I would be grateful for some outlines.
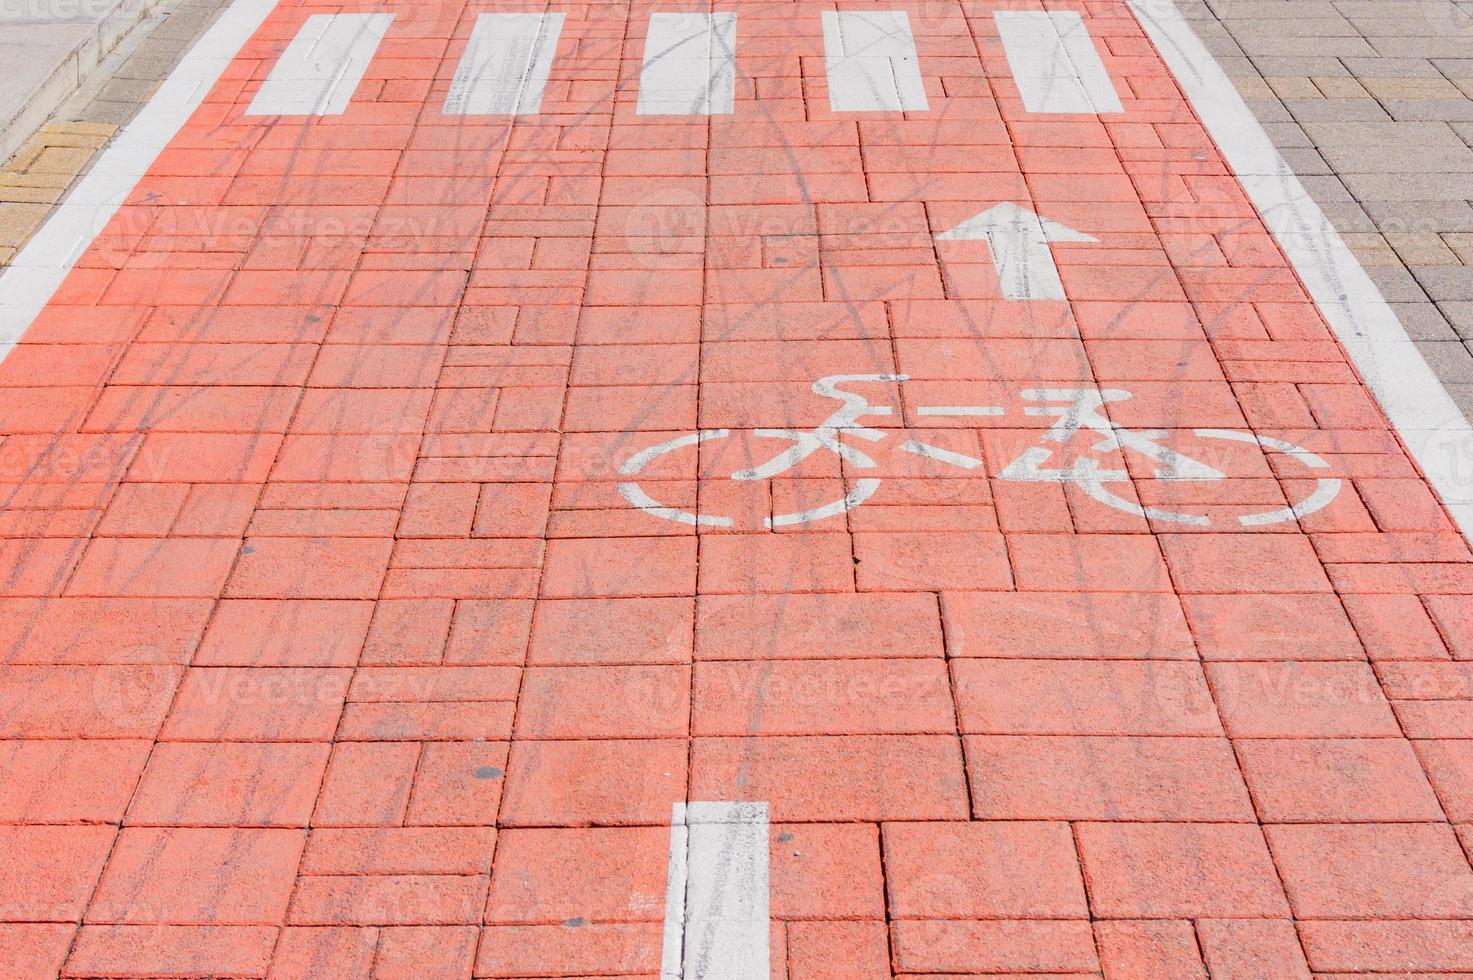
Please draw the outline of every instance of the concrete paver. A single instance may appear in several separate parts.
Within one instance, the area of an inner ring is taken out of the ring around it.
[[[1215,39],[1215,49],[1260,118],[1276,123],[1275,135],[1282,147],[1300,131],[1329,165],[1325,179],[1308,186],[1343,231],[1359,233],[1349,241],[1380,286],[1395,296],[1402,321],[1430,343],[1423,348],[1465,413],[1473,406],[1473,389],[1461,378],[1473,364],[1466,306],[1468,284],[1446,285],[1433,271],[1442,265],[1467,266],[1454,241],[1470,224],[1467,151],[1473,134],[1466,126],[1473,109],[1466,84],[1470,19],[1466,3],[1431,2],[1408,8],[1405,16],[1391,16],[1385,6],[1345,1],[1323,4],[1245,4],[1212,0],[1189,15]],[[1294,53],[1272,47],[1287,30],[1303,41],[1303,50]],[[1393,261],[1373,233],[1383,234],[1400,256]],[[1359,44],[1368,48],[1356,54],[1344,46]],[[1292,163],[1303,174],[1303,164],[1297,156]]]
[[[699,38],[677,72],[650,71],[651,7],[618,3],[564,6],[549,59],[534,38],[478,54],[500,72],[477,97],[452,98],[481,7],[383,3],[391,23],[353,21],[324,100],[295,98],[323,66],[285,53],[340,8],[283,1],[219,60],[227,66],[0,363],[0,639],[1,852],[0,971],[19,976],[913,977],[937,975],[1266,976],[1471,969],[1468,761],[1473,551],[1414,460],[1426,448],[1394,428],[1279,242],[1128,5],[1092,2],[1053,24],[1058,50],[1093,50],[1119,105],[1101,99],[1089,67],[1021,72],[988,4],[902,4],[825,23],[818,7],[743,4],[731,32],[680,19]],[[1353,239],[1449,392],[1473,389],[1456,323],[1472,299],[1456,206],[1471,153],[1458,128],[1437,45],[1363,4],[1226,2],[1192,21],[1253,98],[1284,146],[1314,154],[1326,189],[1368,222]],[[213,16],[207,5],[181,7],[70,125],[49,129],[0,184],[12,221],[38,224],[102,141],[152,95],[156,74]],[[1393,223],[1452,194],[1427,226]]]

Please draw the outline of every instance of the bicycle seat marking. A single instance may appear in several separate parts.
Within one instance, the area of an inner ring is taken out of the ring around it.
[[[1226,473],[1167,444],[1168,430],[1130,430],[1113,422],[1101,412],[1106,405],[1130,399],[1131,393],[1123,388],[1024,388],[1020,393],[1024,416],[1057,418],[1036,440],[1001,470],[996,478],[1006,481],[1072,484],[1095,500],[1122,512],[1161,523],[1209,528],[1215,522],[1210,515],[1144,505],[1114,491],[1112,486],[1147,478],[1101,462],[1104,454],[1137,453],[1150,468],[1150,477],[1161,481],[1210,483],[1227,479]],[[891,406],[872,405],[864,395],[838,387],[847,383],[904,383],[909,376],[897,374],[829,375],[812,383],[813,393],[842,403],[825,420],[810,430],[757,428],[753,435],[792,443],[762,464],[730,473],[730,480],[745,482],[772,479],[790,471],[817,452],[830,452],[855,472],[879,468],[873,457],[843,439],[880,443],[895,435],[901,439],[895,449],[968,472],[982,468],[984,460],[861,424],[864,418],[893,416]],[[618,493],[632,506],[654,517],[698,527],[734,528],[734,517],[693,512],[662,504],[642,488],[637,478],[654,462],[667,454],[730,437],[731,430],[722,428],[688,433],[646,448],[629,457],[619,469]],[[879,476],[857,476],[842,497],[803,510],[770,515],[761,522],[768,529],[809,524],[846,513],[866,503],[882,485]],[[1340,492],[1341,480],[1319,475],[1311,492],[1298,502],[1235,516],[1240,527],[1254,527],[1295,520],[1325,508]],[[1329,464],[1309,449],[1284,440],[1233,429],[1199,428],[1183,431],[1198,439],[1253,445],[1288,456],[1309,471],[1329,469]],[[1006,417],[1006,407],[987,405],[920,406],[914,412],[920,418]],[[1062,446],[1083,432],[1100,438],[1066,465],[1056,463]]]

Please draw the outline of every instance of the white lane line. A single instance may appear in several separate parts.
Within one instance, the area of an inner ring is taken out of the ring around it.
[[[688,862],[689,836],[686,821],[686,803],[678,802],[672,806],[671,832],[667,873],[667,885],[660,980],[682,980]]]
[[[654,13],[650,17],[636,107],[638,115],[704,115],[729,114],[734,112],[736,20],[735,13]]]
[[[673,804],[661,980],[766,980],[770,977],[769,824],[767,803],[748,802],[694,802]]]
[[[159,154],[192,115],[249,38],[253,36],[277,4],[277,0],[235,0],[210,27],[148,101],[116,137],[27,244],[0,274],[0,362],[8,355],[28,327],[41,312],[83,254],[114,215]]]
[[[338,115],[343,113],[393,19],[393,14],[340,13],[309,15],[274,67],[247,109],[246,115]]]
[[[1311,198],[1215,60],[1169,0],[1130,0],[1130,5],[1218,147],[1234,171],[1378,402],[1466,537],[1473,541],[1473,429],[1408,335],[1389,305],[1316,203]]]
[[[1124,111],[1118,95],[1080,15],[1072,11],[996,11],[994,16],[1010,69],[1028,111],[1040,113],[1118,113]]]
[[[824,11],[822,15],[827,80],[831,109],[835,111],[920,111],[929,108],[919,68],[916,46],[906,12],[901,10],[872,11]]]
[[[565,17],[563,13],[498,13],[479,15],[451,83],[444,107],[445,115],[522,115],[538,113]]]

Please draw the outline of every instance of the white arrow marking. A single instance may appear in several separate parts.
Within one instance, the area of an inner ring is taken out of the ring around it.
[[[938,240],[987,240],[1003,295],[1007,299],[1026,300],[1065,299],[1063,287],[1049,246],[1049,242],[1098,242],[1095,238],[1039,216],[1030,210],[1006,202],[979,213],[950,229],[935,236]]]

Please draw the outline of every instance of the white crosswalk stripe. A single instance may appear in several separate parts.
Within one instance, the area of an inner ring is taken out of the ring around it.
[[[1118,95],[1080,15],[1072,11],[998,11],[994,15],[1010,69],[1028,111],[1040,113],[1118,113],[1124,111]]]
[[[393,19],[393,13],[312,14],[304,23],[272,70],[247,109],[246,115],[338,115],[344,112]]]
[[[919,68],[915,42],[906,12],[894,10],[826,12],[822,16],[826,68],[831,108],[835,111],[916,111],[928,109],[928,104]]]
[[[636,110],[639,115],[701,115],[728,114],[734,112],[736,21],[735,13],[653,13],[650,18],[640,79]]]
[[[466,48],[457,66],[444,106],[445,113],[451,115],[514,115],[535,114],[540,110],[543,94],[565,18],[563,13],[498,13],[479,15]]]

